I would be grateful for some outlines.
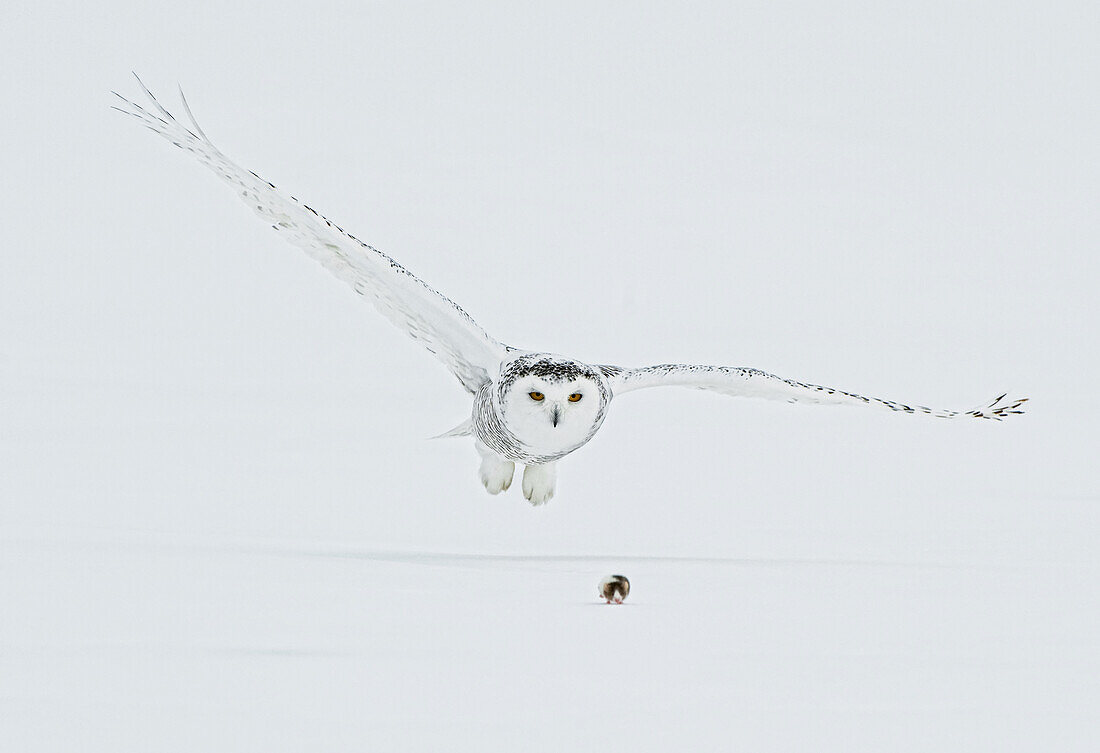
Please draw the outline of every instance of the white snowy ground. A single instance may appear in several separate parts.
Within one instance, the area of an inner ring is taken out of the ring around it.
[[[22,618],[6,626],[2,669],[7,750],[666,750],[670,749],[841,750],[1085,750],[1095,741],[1098,619],[1088,596],[1100,572],[1094,564],[943,562],[929,556],[908,560],[777,558],[708,559],[427,554],[350,546],[200,541],[149,535],[8,534],[3,541],[3,604]],[[621,608],[598,604],[591,596],[599,575],[614,569],[631,574],[635,592]]]
[[[0,30],[0,207],[0,752],[323,751],[1100,751],[1100,497],[1097,416],[1100,163],[1100,8],[1094,3],[667,4],[325,4],[271,0],[202,6],[109,1],[40,3],[7,9]],[[108,109],[112,87],[134,95],[131,68],[169,97],[180,80],[204,128],[226,152],[389,253],[456,300],[501,341],[607,363],[705,362],[747,366],[881,397],[966,409],[1007,389],[1032,397],[1028,414],[1000,424],[755,402],[669,389],[623,395],[592,443],[561,463],[558,496],[543,509],[480,489],[471,445],[425,439],[458,424],[470,407],[458,385],[433,359],[254,218],[224,186],[177,151]],[[621,608],[597,604],[595,584],[612,571],[630,576],[634,592]]]

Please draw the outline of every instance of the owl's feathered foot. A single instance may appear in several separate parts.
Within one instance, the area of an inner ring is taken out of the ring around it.
[[[554,496],[556,484],[556,463],[551,463],[536,465],[527,465],[524,471],[522,486],[524,496],[535,506],[545,504]]]
[[[490,450],[479,442],[475,445],[482,460],[479,470],[479,475],[482,483],[489,493],[495,495],[507,490],[510,486],[514,477],[515,464]]]

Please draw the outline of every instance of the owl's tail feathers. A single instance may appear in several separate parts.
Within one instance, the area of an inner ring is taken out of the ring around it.
[[[472,419],[467,419],[457,426],[448,431],[430,438],[432,439],[452,438],[472,435]]]

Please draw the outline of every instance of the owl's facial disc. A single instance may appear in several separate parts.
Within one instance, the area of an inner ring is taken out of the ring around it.
[[[603,420],[610,393],[603,381],[603,377],[595,368],[583,363],[548,354],[532,354],[518,359],[503,369],[497,387],[497,400],[506,429],[532,453],[550,455],[569,452],[587,442]]]
[[[569,379],[552,379],[533,374],[525,374],[516,380],[504,396],[503,415],[510,431],[527,445],[542,451],[551,452],[583,442],[590,436],[593,426],[599,422],[601,413],[599,384],[585,375]]]

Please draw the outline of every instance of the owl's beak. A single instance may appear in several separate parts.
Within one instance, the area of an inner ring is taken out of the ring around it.
[[[552,426],[556,427],[560,419],[560,406],[554,405],[552,412]]]

